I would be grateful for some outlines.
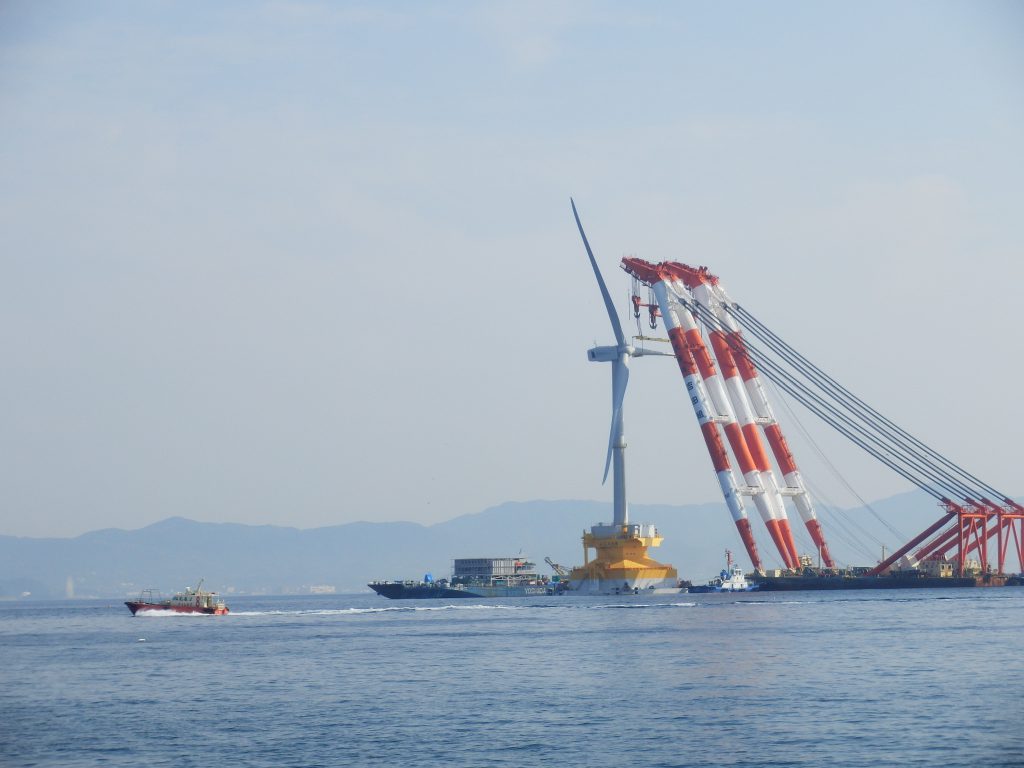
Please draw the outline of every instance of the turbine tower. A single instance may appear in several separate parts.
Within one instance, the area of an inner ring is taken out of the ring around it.
[[[610,434],[602,483],[606,482],[609,468],[613,466],[613,525],[623,525],[629,522],[628,503],[626,493],[625,458],[626,443],[624,433],[623,405],[625,393],[629,378],[629,358],[650,355],[672,356],[670,353],[651,351],[635,348],[627,342],[612,300],[583,228],[573,200],[571,199],[573,214],[603,298],[611,323],[616,342],[615,346],[598,346],[588,350],[588,359],[593,362],[612,362],[612,412]]]
[[[608,290],[582,226],[575,204],[571,198],[572,210],[606,307],[616,342],[614,346],[597,346],[587,352],[591,361],[612,363],[612,419],[603,482],[607,480],[609,469],[613,470],[613,521],[611,525],[600,524],[592,526],[583,536],[584,564],[569,573],[570,588],[580,593],[595,594],[639,593],[641,591],[678,592],[680,588],[676,568],[651,559],[647,553],[648,548],[660,546],[663,540],[655,526],[649,523],[630,523],[626,498],[623,402],[629,375],[629,358],[645,355],[673,356],[672,354],[635,348],[627,342]],[[594,559],[589,558],[591,549],[596,553]]]

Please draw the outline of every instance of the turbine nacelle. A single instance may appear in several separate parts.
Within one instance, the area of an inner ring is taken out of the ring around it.
[[[592,362],[613,362],[617,360],[624,354],[627,356],[632,356],[636,354],[635,348],[628,345],[622,346],[600,346],[592,348],[588,351],[588,360]]]
[[[592,348],[587,352],[588,360],[592,362],[614,362],[624,355],[627,357],[660,356],[675,357],[672,353],[663,351],[638,348],[628,344],[621,346],[600,346]]]

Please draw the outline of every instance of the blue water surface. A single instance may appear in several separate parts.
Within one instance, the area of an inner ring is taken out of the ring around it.
[[[547,766],[750,766],[1023,766],[1022,689],[1024,681],[1024,588],[1001,589],[586,598],[560,597],[451,601],[389,601],[372,594],[232,599],[229,616],[132,615],[117,601],[0,602],[0,766]]]

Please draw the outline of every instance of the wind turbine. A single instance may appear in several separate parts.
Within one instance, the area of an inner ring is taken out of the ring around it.
[[[613,303],[584,231],[574,201],[570,198],[573,214],[604,300],[616,341],[615,346],[598,346],[588,350],[588,359],[593,362],[612,362],[612,416],[608,449],[602,483],[606,482],[609,468],[613,466],[613,525],[623,525],[628,523],[628,508],[626,496],[625,459],[626,444],[624,434],[623,403],[629,376],[629,358],[648,355],[673,356],[669,353],[646,350],[634,347],[627,342]]]

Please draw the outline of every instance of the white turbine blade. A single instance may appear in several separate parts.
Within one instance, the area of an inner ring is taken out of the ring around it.
[[[600,288],[618,345],[624,345],[626,341],[615,308],[584,231],[573,200],[571,199],[572,210],[587,253]]]
[[[608,449],[602,484],[606,481],[611,463],[613,450],[621,435],[623,423],[622,418],[622,412],[625,393],[629,378],[628,355],[624,354],[613,363],[612,394],[612,416]]]

